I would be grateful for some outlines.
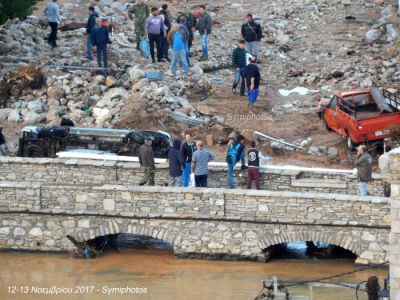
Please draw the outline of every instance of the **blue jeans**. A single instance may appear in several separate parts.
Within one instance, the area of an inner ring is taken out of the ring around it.
[[[91,60],[93,59],[93,47],[92,43],[91,36],[89,33],[87,36],[87,58]]]
[[[234,169],[234,165],[230,164],[228,164],[228,183],[230,188],[233,189],[235,188],[234,178],[233,177]]]
[[[189,162],[185,162],[185,168],[183,174],[183,185],[184,187],[188,187],[191,171],[191,163]]]
[[[245,67],[243,67],[239,69],[241,70],[235,70],[235,79],[233,85],[233,87],[235,90],[241,80],[240,93],[242,95],[244,95],[245,91]]]
[[[361,182],[360,180],[359,185],[360,194],[363,196],[367,196],[369,195],[368,190],[368,183],[366,182]]]
[[[173,50],[172,52],[171,71],[174,76],[176,75],[176,71],[177,67],[176,66],[178,62],[182,67],[186,75],[189,71],[189,68],[187,62],[186,54],[186,50],[184,49],[177,51]]]
[[[248,100],[249,104],[253,105],[256,101],[258,96],[259,90],[260,89],[256,88],[253,90],[252,91],[249,87],[248,89]]]
[[[205,34],[200,35],[201,40],[202,52],[202,57],[204,57],[208,58],[208,36],[205,32]]]
[[[190,66],[190,52],[188,44],[188,41],[186,41],[185,44],[186,58],[188,66]]]

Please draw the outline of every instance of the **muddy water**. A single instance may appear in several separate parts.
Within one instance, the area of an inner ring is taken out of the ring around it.
[[[12,252],[0,253],[0,299],[97,299],[253,299],[261,289],[263,279],[275,275],[284,281],[313,279],[353,270],[355,266],[352,259],[335,260],[299,260],[295,259],[275,260],[268,263],[189,260],[175,258],[170,251],[158,250],[132,250],[120,253],[108,252],[103,256],[93,260],[73,259],[67,255],[55,254],[14,253]],[[315,294],[316,300],[355,299],[355,291],[344,288],[336,289],[318,289]],[[381,281],[386,274],[387,270],[369,270],[336,279],[334,282],[359,282],[374,274],[378,275]],[[53,287],[64,288],[64,294],[57,295],[45,295],[47,289]],[[292,294],[306,295],[308,288],[301,286],[288,289]],[[122,290],[109,288],[131,287],[130,294],[121,296]],[[367,299],[364,295],[359,299]]]

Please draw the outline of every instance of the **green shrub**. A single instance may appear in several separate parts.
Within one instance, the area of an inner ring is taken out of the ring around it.
[[[2,24],[8,20],[8,19],[19,18],[19,19],[23,19],[27,16],[32,13],[33,6],[39,1],[37,0],[0,0],[0,24]]]

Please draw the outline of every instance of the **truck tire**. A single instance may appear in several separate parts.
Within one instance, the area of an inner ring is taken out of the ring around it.
[[[357,146],[357,144],[352,141],[350,136],[348,132],[346,131],[347,134],[346,139],[346,145],[347,149],[351,151],[355,151],[355,149]]]
[[[24,157],[33,157],[31,158],[40,157],[44,157],[44,151],[42,147],[36,144],[30,144],[26,146],[24,150]]]

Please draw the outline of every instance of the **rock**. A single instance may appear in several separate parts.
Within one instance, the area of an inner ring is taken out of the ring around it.
[[[197,107],[196,108],[199,113],[206,115],[210,115],[210,111],[207,105],[197,105]]]
[[[65,94],[64,90],[60,87],[56,86],[53,86],[48,88],[47,93],[49,99],[54,99],[58,100],[64,97],[65,95]]]
[[[370,29],[365,35],[365,39],[366,43],[371,44],[378,40],[381,35],[381,33],[380,31],[375,29]]]
[[[59,110],[54,108],[51,109],[50,108],[46,115],[46,119],[48,123],[55,125],[59,125],[61,120],[61,118],[59,116]]]
[[[332,74],[333,77],[336,78],[340,78],[344,76],[344,72],[343,71],[335,70]]]
[[[129,95],[125,89],[121,88],[112,88],[105,94],[101,100],[97,102],[96,106],[102,108],[106,106],[112,106],[112,102],[114,101],[123,100],[127,98],[128,98]]]
[[[383,5],[385,1],[386,0],[373,0],[374,4],[379,5]]]
[[[41,102],[42,101],[36,100],[28,102],[28,109],[32,111],[37,113],[41,113],[43,110],[43,106]]]
[[[21,117],[18,111],[16,110],[12,110],[9,114],[7,120],[8,118],[8,121],[16,123],[20,122],[21,118]]]
[[[113,85],[114,87],[117,81],[115,77],[111,76],[107,76],[105,83],[105,85],[109,88],[113,87]]]
[[[396,48],[392,47],[391,47],[387,49],[386,50],[385,52],[386,56],[387,56],[391,58],[393,58],[397,56],[398,54],[398,50]]]
[[[7,120],[8,116],[12,110],[13,109],[7,108],[3,108],[5,109],[0,109],[0,121],[4,121]]]
[[[128,71],[129,76],[132,81],[134,82],[145,77],[145,75],[144,71],[138,68],[130,68]]]
[[[338,155],[338,151],[337,148],[333,147],[329,147],[327,151],[327,155],[332,157],[336,157]]]
[[[23,115],[24,123],[27,124],[36,124],[41,122],[45,120],[45,114],[39,114],[33,111],[27,111],[29,112]]]
[[[112,115],[110,110],[106,108],[103,108],[97,113],[96,122],[97,125],[102,125],[107,121],[111,119]]]
[[[29,232],[30,235],[35,236],[42,236],[43,234],[42,229],[38,227],[33,227],[35,228],[32,228]]]

